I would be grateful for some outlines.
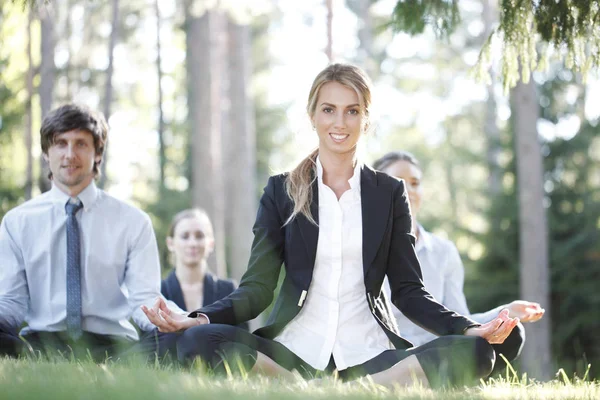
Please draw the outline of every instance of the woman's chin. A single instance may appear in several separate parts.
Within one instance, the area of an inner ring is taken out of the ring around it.
[[[200,267],[202,263],[202,259],[192,258],[186,258],[188,259],[184,259],[182,263],[185,267],[190,268],[198,268]]]

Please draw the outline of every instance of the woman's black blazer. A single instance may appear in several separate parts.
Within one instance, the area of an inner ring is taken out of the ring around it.
[[[210,304],[225,297],[234,291],[236,287],[234,282],[230,280],[219,279],[209,272],[206,271],[203,282],[203,304]],[[161,283],[161,292],[165,298],[171,300],[181,308],[185,311],[186,307],[180,283],[173,269],[166,278]]]
[[[391,300],[401,312],[418,325],[438,335],[462,334],[467,327],[478,325],[473,321],[447,309],[436,301],[424,288],[420,266],[414,248],[415,238],[411,233],[411,220],[409,204],[404,182],[364,166],[361,171],[361,188],[363,236],[363,258],[365,297],[373,315],[397,349],[412,348],[412,344],[399,336],[390,306],[381,289],[384,278],[387,274],[391,289]],[[254,318],[270,305],[278,282],[281,266],[285,268],[285,278],[274,306],[265,326],[253,332],[260,336],[272,339],[296,316],[303,306],[306,295],[303,291],[309,292],[315,263],[319,229],[301,214],[284,226],[294,207],[285,190],[285,174],[270,177],[261,198],[256,220],[253,228],[254,238],[248,268],[236,290],[228,296],[212,304],[190,313],[190,317],[195,317],[199,313],[207,314],[211,322],[234,325]],[[313,218],[318,222],[318,186],[315,178],[313,185],[313,199],[310,207]]]
[[[208,305],[227,296],[235,290],[236,286],[233,280],[219,279],[209,272],[206,271],[203,282],[203,304]],[[175,273],[174,269],[161,283],[161,292],[165,298],[172,301],[183,310],[187,309],[180,283]],[[238,325],[248,331],[248,324],[244,322],[244,323]]]

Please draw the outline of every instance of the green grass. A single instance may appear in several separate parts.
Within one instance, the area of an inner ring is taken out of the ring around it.
[[[561,373],[555,381],[544,383],[537,383],[521,378],[492,380],[474,388],[444,391],[434,391],[417,387],[390,390],[367,383],[349,387],[332,380],[326,380],[320,385],[299,381],[292,384],[262,377],[242,378],[217,378],[206,375],[199,369],[184,370],[173,366],[152,366],[126,365],[114,363],[100,364],[64,360],[43,361],[0,359],[0,399],[126,399],[130,400],[141,399],[147,400],[158,399],[172,400],[179,399],[215,399],[219,400],[244,399],[330,399],[334,398],[349,399],[453,399],[600,399],[600,384],[579,379],[571,380]]]

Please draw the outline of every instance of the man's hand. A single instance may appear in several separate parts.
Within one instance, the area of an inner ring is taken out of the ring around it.
[[[465,335],[470,336],[479,336],[487,340],[491,344],[501,344],[510,334],[519,321],[519,318],[509,318],[509,309],[505,309],[500,312],[497,318],[489,322],[478,327],[473,327],[469,328],[465,331]]]
[[[543,317],[545,310],[537,303],[526,301],[520,300],[516,300],[507,305],[509,312],[509,316],[513,318],[518,318],[522,322],[533,322],[537,321]]]
[[[141,307],[142,310],[153,324],[157,327],[160,332],[178,332],[189,328],[195,326],[208,323],[208,321],[205,317],[201,316],[197,318],[190,318],[186,315],[178,314],[169,309],[162,297],[159,297],[153,307],[150,309],[143,305]]]

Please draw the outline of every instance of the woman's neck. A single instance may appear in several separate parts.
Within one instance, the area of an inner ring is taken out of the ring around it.
[[[185,283],[202,283],[204,279],[205,273],[207,269],[207,265],[204,259],[200,264],[194,265],[188,265],[177,263],[175,271],[176,276],[180,282]]]
[[[326,185],[335,184],[341,181],[346,182],[353,176],[356,163],[356,152],[353,152],[345,154],[332,154],[324,152],[325,153],[319,155],[319,159],[323,168],[323,183]]]

